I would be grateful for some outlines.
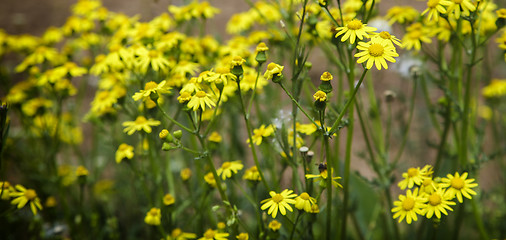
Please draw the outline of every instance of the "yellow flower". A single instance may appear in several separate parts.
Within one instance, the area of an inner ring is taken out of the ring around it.
[[[15,191],[15,190],[8,181],[2,181],[4,182],[0,182],[0,199],[5,200],[9,200],[10,198],[10,193]]]
[[[311,212],[312,210],[312,206],[316,204],[316,199],[312,197],[310,197],[308,193],[304,192],[303,193],[296,197],[295,200],[295,207],[300,210],[304,210],[306,212]]]
[[[214,177],[213,173],[211,172],[207,173],[204,177],[204,180],[207,182],[210,187],[214,187],[214,189],[217,185],[216,180]]]
[[[292,190],[285,189],[281,193],[277,193],[273,191],[268,192],[270,193],[271,198],[266,199],[261,201],[262,204],[261,209],[265,211],[268,207],[268,214],[272,216],[274,218],[276,218],[279,209],[282,215],[286,215],[286,211],[287,209],[292,212],[293,210],[290,204],[295,204],[296,202],[293,198],[297,196],[297,194],[292,194]]]
[[[456,171],[455,175],[448,174],[446,178],[441,179],[442,183],[440,183],[440,188],[447,188],[447,192],[452,198],[456,196],[459,202],[462,203],[463,201],[462,195],[463,196],[469,199],[473,199],[471,195],[475,195],[477,194],[474,190],[470,189],[479,185],[477,183],[473,183],[476,179],[466,179],[469,173],[465,172],[461,175]]]
[[[297,132],[302,133],[308,135],[310,135],[317,131],[318,129],[313,123],[305,124],[301,124],[297,122],[296,125]],[[316,120],[315,119],[315,123],[319,126],[321,126],[321,125],[320,121]]]
[[[441,213],[448,215],[446,209],[453,211],[453,209],[448,205],[456,205],[456,203],[451,201],[449,201],[453,198],[448,194],[442,188],[438,188],[438,189],[428,196],[427,199],[428,201],[426,205],[422,210],[422,215],[426,215],[426,217],[430,219],[433,215],[440,219],[441,217]]]
[[[264,74],[264,78],[267,79],[272,79],[275,74],[278,75],[282,74],[282,72],[284,68],[284,66],[279,65],[275,63],[272,62],[268,64],[266,72]]]
[[[313,97],[315,101],[324,102],[327,100],[327,96],[326,93],[320,90],[316,92],[313,96]]]
[[[255,145],[259,145],[262,143],[263,137],[267,137],[271,136],[274,132],[274,127],[272,124],[266,127],[265,126],[263,123],[258,129],[254,129],[253,132],[252,140]],[[249,143],[250,142],[248,138],[247,143]]]
[[[396,57],[400,56],[396,52],[395,47],[388,42],[390,41],[380,38],[372,38],[369,42],[365,43],[366,42],[359,42],[357,48],[357,49],[362,51],[353,55],[360,58],[357,61],[359,64],[367,61],[366,66],[367,69],[371,69],[374,64],[379,71],[382,67],[388,70],[388,66],[386,60],[393,62],[397,61],[392,57]]]
[[[323,81],[331,81],[333,78],[332,74],[329,73],[329,72],[325,72],[321,75],[320,80]]]
[[[157,226],[161,224],[161,210],[158,208],[151,208],[149,212],[147,213],[145,218],[144,220],[146,224]]]
[[[197,240],[228,240],[229,233],[219,233],[218,231],[210,229],[209,229],[204,233],[203,237],[202,237]]]
[[[132,98],[136,101],[143,99],[143,101],[150,99],[150,95],[153,94],[157,94],[170,93],[169,89],[171,88],[166,85],[166,81],[164,80],[158,84],[155,82],[151,81],[146,83],[144,89],[134,94]]]
[[[252,167],[246,170],[243,176],[243,179],[251,181],[260,181],[261,179],[259,172],[256,166],[252,166]]]
[[[232,67],[237,66],[242,66],[244,62],[245,63],[247,61],[240,56],[236,56],[232,59],[231,64]]]
[[[264,42],[260,42],[256,47],[256,51],[259,52],[264,52],[269,50],[269,49]]]
[[[222,141],[222,137],[218,132],[214,131],[209,135],[208,139],[209,141],[219,143]]]
[[[390,25],[396,22],[402,24],[414,21],[419,15],[419,12],[414,8],[410,6],[394,6],[388,10],[387,15],[386,13],[386,18],[389,19],[389,23]]]
[[[187,233],[183,232],[180,228],[174,228],[176,229],[172,230],[171,235],[167,236],[166,240],[182,240],[193,239],[197,237],[197,235],[193,233]]]
[[[409,168],[407,172],[403,173],[402,176],[405,179],[398,183],[399,188],[403,190],[407,188],[412,188],[415,184],[418,185],[422,184],[422,183],[428,176],[427,172],[430,171],[429,168],[425,167],[422,169],[418,168],[420,167],[415,168],[411,167],[413,168]]]
[[[268,82],[263,76],[259,75],[257,80],[257,73],[254,69],[250,68],[245,68],[244,70],[243,78],[242,78],[240,83],[241,87],[241,91],[246,92],[244,91],[254,90],[256,86],[257,92],[261,90],[265,86],[269,83]]]
[[[503,8],[496,10],[496,14],[498,18],[506,18],[506,8]]]
[[[241,233],[235,237],[239,240],[248,240],[249,238],[249,237],[248,233]]]
[[[146,119],[146,118],[142,116],[138,116],[135,121],[129,121],[123,122],[122,126],[125,126],[124,133],[125,131],[128,135],[132,135],[135,131],[139,131],[143,130],[147,133],[151,133],[152,129],[151,127],[153,126],[157,126],[161,124],[161,122],[153,119]]]
[[[33,214],[36,215],[37,213],[37,209],[42,210],[42,206],[38,197],[34,189],[27,189],[24,187],[20,185],[16,185],[15,188],[16,191],[11,192],[10,195],[11,198],[15,198],[11,201],[11,204],[16,205],[18,209],[22,208],[28,203],[30,203],[30,207]]]
[[[423,11],[421,15],[423,15],[427,14],[427,19],[430,21],[433,17],[436,23],[439,19],[439,14],[446,14],[446,10],[444,6],[448,6],[452,4],[452,2],[445,0],[428,0],[427,5],[427,9]]]
[[[327,182],[328,172],[325,165],[325,169],[321,170],[320,174],[315,175],[311,174],[307,174],[304,176],[308,179],[310,179],[314,178],[314,181],[321,181],[320,184],[323,187],[325,187]],[[341,177],[332,177],[332,185],[337,188],[338,187],[343,188],[343,186],[336,181],[334,180],[341,179]],[[333,170],[332,171],[333,173]]]
[[[281,228],[282,224],[276,220],[271,220],[273,221],[269,222],[268,226],[270,230],[271,229],[273,231],[277,231]]]
[[[191,100],[192,96],[190,92],[185,91],[181,91],[180,94],[181,95],[177,97],[177,99],[179,102],[180,103],[184,103],[190,100]]]
[[[181,178],[183,181],[187,181],[191,176],[192,172],[191,169],[187,168],[185,168],[181,170],[180,174]]]
[[[336,28],[336,31],[340,31],[335,34],[336,39],[339,35],[345,34],[341,37],[341,41],[344,42],[349,39],[351,44],[355,43],[356,38],[362,40],[364,37],[369,38],[369,33],[373,32],[377,30],[376,28],[367,26],[367,24],[364,24],[360,21],[362,20],[354,19],[353,20],[348,22],[345,27],[340,27]]]
[[[205,112],[206,106],[210,108],[215,107],[216,105],[215,101],[213,100],[214,96],[203,91],[199,91],[194,95],[193,95],[187,105],[189,109],[193,109],[191,110],[196,111],[200,108]]]
[[[388,41],[393,45],[394,44],[400,47],[402,47],[402,45],[399,39],[395,36],[390,34],[390,33],[386,31],[383,31],[373,37],[378,37]]]
[[[158,50],[149,50],[142,48],[138,49],[138,51],[139,55],[136,62],[135,61],[136,65],[141,73],[146,73],[149,66],[155,71],[158,71],[167,72],[169,67],[171,66],[171,64],[163,55],[163,53]]]
[[[506,95],[506,79],[492,79],[489,85],[485,86],[482,90],[482,95],[486,97],[487,98],[494,98],[501,97]]]
[[[45,204],[45,207],[49,208],[57,206],[57,201],[55,197],[53,196],[49,196],[46,200],[44,206]]]
[[[163,198],[163,203],[164,205],[169,206],[175,203],[175,198],[169,193],[167,193]]]
[[[115,159],[117,163],[119,163],[124,159],[132,159],[134,155],[133,149],[134,150],[133,146],[127,145],[129,144],[122,143],[118,148],[115,154]]]
[[[428,200],[419,196],[418,195],[418,187],[412,192],[411,190],[407,190],[406,195],[399,195],[399,200],[394,202],[395,207],[390,211],[396,214],[392,215],[394,219],[399,218],[399,224],[405,217],[407,223],[410,224],[414,221],[418,221],[417,214],[423,215],[422,210],[425,206],[424,202]]]
[[[81,165],[77,167],[76,172],[76,176],[78,177],[82,176],[86,176],[90,173],[89,172],[86,167],[85,167]]]
[[[474,12],[476,10],[476,6],[469,0],[452,0],[452,4],[448,7],[447,12],[449,14],[453,14],[457,20],[458,19],[459,19],[461,15],[464,16],[469,16],[470,12]]]
[[[232,173],[235,174],[244,167],[240,160],[236,160],[238,161],[228,162],[228,161],[223,163],[222,165],[217,171],[218,176],[222,176],[221,177],[224,181],[226,178],[230,178],[232,175]]]

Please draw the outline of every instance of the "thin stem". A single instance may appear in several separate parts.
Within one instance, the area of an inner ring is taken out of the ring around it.
[[[413,117],[415,102],[418,79],[415,75],[414,80],[414,84],[412,93],[411,102],[409,109],[409,115],[408,120],[405,131],[404,132],[402,140],[401,145],[395,158],[394,159],[394,164],[396,164],[399,160],[402,155],[405,145],[407,141],[407,138],[411,124]]]
[[[194,131],[185,126],[177,121],[173,118],[168,115],[158,103],[157,105],[158,109],[162,112],[163,115],[173,123],[180,127],[186,131],[190,133],[194,133]]]
[[[290,98],[304,114],[317,128],[320,128],[320,126],[316,123],[312,117],[310,117],[308,113],[302,108],[298,102],[292,95],[285,87],[283,84],[284,83],[279,83],[279,84],[281,87]]]
[[[300,217],[301,216],[303,212],[300,209],[299,211],[294,224],[292,230],[290,234],[290,238],[288,239],[292,240],[296,229],[296,227],[299,221]]]
[[[365,69],[362,74],[361,77],[356,85],[352,94],[341,112],[336,120],[332,126],[332,127],[329,132],[329,135],[333,135],[337,130],[337,128],[344,115],[349,107],[353,101],[353,100],[361,85],[366,74],[369,69],[365,68]]]

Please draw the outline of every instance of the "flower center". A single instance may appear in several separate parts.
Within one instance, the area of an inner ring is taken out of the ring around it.
[[[431,184],[432,180],[430,179],[425,179],[422,184],[424,185],[422,186],[429,186]]]
[[[223,74],[230,73],[230,69],[225,67],[217,67],[216,69],[216,73]]]
[[[451,181],[451,187],[456,189],[459,190],[463,188],[465,184],[464,180],[463,180],[460,178],[453,178]]]
[[[371,45],[368,49],[371,56],[376,57],[382,56],[384,52],[384,47],[380,44],[374,43],[376,44],[371,44]]]
[[[434,193],[433,194],[429,196],[429,202],[432,206],[436,206],[440,204],[441,202],[441,198],[438,194]]]
[[[384,39],[391,39],[391,35],[387,32],[385,31],[381,31],[383,32],[380,32],[379,36]]]
[[[196,94],[197,97],[202,98],[206,97],[206,93],[203,91],[198,91]]]
[[[414,31],[413,31],[409,33],[409,37],[412,39],[418,39],[420,38],[422,34],[421,31],[416,30]]]
[[[430,8],[434,8],[439,4],[439,0],[430,0],[427,2],[427,6]]]
[[[181,235],[182,231],[180,228],[177,228],[173,230],[171,234],[172,237],[176,237],[180,235]]]
[[[408,197],[403,201],[402,206],[402,208],[406,211],[408,211],[414,208],[415,202],[413,198]]]
[[[276,194],[272,199],[275,203],[281,203],[279,202],[283,201],[284,197],[280,194]]]
[[[362,24],[361,20],[353,19],[355,20],[350,21],[347,25],[348,29],[352,30],[356,30],[361,29],[363,24]]]
[[[300,199],[301,198],[304,200],[309,200],[310,196],[305,192],[304,192],[300,195]]]
[[[138,124],[143,124],[147,121],[145,117],[141,116],[140,116],[136,118],[135,123]]]
[[[213,230],[209,229],[204,233],[204,237],[207,239],[214,239],[215,233]]]
[[[37,196],[36,192],[35,191],[31,189],[27,189],[24,194],[27,199],[30,200],[34,200]]]
[[[231,167],[231,163],[229,162],[225,162],[222,164],[222,168],[225,169],[227,169]]]
[[[152,81],[149,82],[145,84],[145,90],[151,90],[157,88],[158,84]]]
[[[158,212],[157,209],[153,208],[152,208],[149,213],[149,215],[153,216],[157,216]]]
[[[150,50],[148,54],[149,57],[153,59],[153,58],[157,58],[159,55],[159,53],[158,52],[154,50]]]
[[[408,177],[413,177],[417,175],[418,174],[418,170],[415,168],[409,168],[407,172],[408,173]]]

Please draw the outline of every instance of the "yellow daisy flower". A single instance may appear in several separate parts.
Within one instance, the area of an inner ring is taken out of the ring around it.
[[[422,215],[426,215],[426,217],[430,219],[433,215],[440,219],[441,217],[441,213],[448,215],[446,209],[453,211],[453,209],[448,205],[456,205],[456,203],[451,201],[450,200],[454,197],[451,197],[446,191],[441,188],[439,188],[427,197],[428,202],[422,210]]]
[[[479,185],[477,183],[473,183],[476,179],[467,179],[469,173],[465,172],[461,175],[456,171],[455,175],[448,174],[446,178],[442,178],[440,186],[442,188],[448,188],[447,190],[448,194],[452,197],[456,197],[461,204],[463,201],[462,195],[463,196],[469,199],[473,199],[471,195],[475,195],[477,194],[474,190],[470,189]]]
[[[399,224],[406,217],[406,222],[410,225],[412,221],[418,221],[417,214],[423,215],[422,210],[425,206],[426,199],[422,197],[418,196],[418,187],[412,192],[411,190],[407,190],[406,195],[399,195],[399,201],[394,202],[395,207],[391,211],[395,213],[393,216],[394,219],[399,218]]]
[[[218,132],[214,131],[209,135],[208,140],[211,142],[220,143],[222,141],[222,137]]]
[[[470,12],[474,12],[476,10],[476,6],[469,0],[452,0],[452,4],[448,7],[447,12],[449,14],[453,14],[457,20],[458,19],[459,19],[461,15],[464,16],[469,16]]]
[[[214,96],[205,92],[206,91],[199,91],[194,95],[193,95],[187,105],[189,109],[193,109],[191,110],[196,111],[200,108],[204,111],[206,108],[206,106],[210,108],[217,106],[214,100]]]
[[[227,161],[222,164],[222,165],[217,171],[218,176],[222,176],[220,177],[224,180],[227,178],[229,178],[233,175],[231,174],[235,174],[244,167],[240,160],[236,160],[238,161],[229,162]]]
[[[277,231],[281,228],[282,224],[276,220],[271,220],[273,221],[269,222],[268,226],[270,230],[271,229],[273,231]]]
[[[27,189],[24,187],[20,185],[16,185],[15,187],[15,191],[11,192],[10,195],[11,198],[15,198],[11,201],[11,204],[16,205],[18,209],[23,208],[28,202],[30,205],[31,210],[35,216],[37,213],[37,209],[42,210],[42,206],[35,190],[31,189]]]
[[[243,176],[243,179],[251,181],[260,181],[261,179],[259,172],[256,166],[252,166],[252,167],[246,170]]]
[[[192,233],[188,233],[184,232],[179,228],[175,228],[171,233],[166,239],[169,240],[181,240],[194,239],[198,236],[196,234]]]
[[[276,218],[278,210],[280,211],[282,215],[286,215],[286,209],[287,209],[292,212],[293,210],[290,204],[295,204],[296,202],[293,198],[297,196],[297,194],[291,194],[294,192],[291,190],[286,189],[281,192],[282,193],[277,193],[273,191],[268,192],[270,193],[271,198],[266,199],[261,201],[262,204],[261,209],[265,211],[268,207],[268,214],[272,216],[274,218]]]
[[[386,13],[386,18],[389,19],[389,24],[391,25],[396,22],[402,24],[412,22],[419,16],[419,12],[414,8],[410,6],[394,6],[388,10],[387,15]]]
[[[312,206],[316,204],[316,199],[312,197],[310,197],[308,193],[304,192],[303,193],[296,197],[295,200],[295,207],[300,210],[304,210],[306,212],[311,212],[312,210]]]
[[[249,238],[249,237],[248,233],[241,233],[235,237],[239,240],[248,240]]]
[[[399,188],[403,190],[407,188],[411,188],[415,185],[419,185],[427,178],[426,175],[427,168],[420,169],[419,167],[415,168],[411,167],[413,168],[409,168],[407,172],[403,173],[402,176],[405,179],[398,183]]]
[[[165,83],[168,83],[164,80],[157,84],[156,82],[151,81],[146,83],[144,89],[134,94],[132,98],[136,101],[140,100],[141,99],[144,101],[148,99],[150,99],[150,95],[152,94],[156,94],[169,93],[170,91],[170,87]]]
[[[15,190],[8,181],[2,181],[4,182],[0,182],[0,199],[5,200],[9,200],[10,198],[10,193],[15,191]]]
[[[203,237],[202,237],[197,240],[228,240],[229,233],[221,233],[215,230],[209,229],[204,233]]]
[[[361,51],[357,53],[353,56],[360,58],[356,62],[360,64],[367,61],[366,66],[367,69],[371,69],[374,64],[379,71],[382,67],[388,70],[388,66],[386,60],[393,62],[397,61],[392,57],[397,57],[399,56],[396,51],[394,46],[390,44],[388,40],[385,40],[381,38],[373,38],[368,42],[359,42],[357,48],[357,49]]]
[[[157,126],[161,124],[161,122],[153,119],[147,119],[143,116],[138,116],[135,121],[129,121],[123,122],[122,126],[125,126],[124,133],[125,131],[128,135],[132,135],[135,131],[139,131],[143,130],[147,133],[151,133],[152,129],[151,127],[153,126]]]
[[[378,37],[388,41],[393,45],[395,44],[396,45],[400,47],[402,47],[402,43],[400,41],[396,36],[392,35],[388,32],[387,31],[383,31],[373,37]]]
[[[191,177],[192,173],[192,172],[190,168],[185,168],[180,171],[180,176],[183,181],[186,181]]]
[[[402,40],[405,49],[410,50],[414,48],[417,51],[421,49],[421,46],[422,42],[425,43],[431,43],[432,41],[430,37],[430,34],[428,29],[422,27],[421,23],[415,23],[413,24],[407,28],[407,32],[404,36]]]
[[[281,75],[284,68],[284,66],[279,65],[275,63],[272,62],[268,64],[266,72],[264,73],[264,77],[265,79],[269,79],[273,78],[274,75]]]
[[[313,97],[315,101],[324,102],[327,100],[327,94],[324,92],[320,90],[318,90],[313,96]]]
[[[149,50],[142,48],[137,51],[139,55],[136,62],[136,65],[141,73],[146,73],[148,69],[149,65],[155,71],[159,71],[166,72],[171,65],[171,64],[163,55],[163,53],[157,50]]]
[[[253,132],[252,140],[255,145],[259,145],[262,143],[263,137],[267,137],[271,136],[274,132],[274,127],[272,124],[266,127],[263,123],[258,129],[254,129]],[[247,143],[251,142],[249,141],[251,140],[247,139]]]
[[[167,193],[163,198],[163,204],[167,206],[169,206],[175,203],[175,199],[174,196],[173,196],[169,193]]]
[[[204,179],[209,186],[215,188],[217,186],[216,179],[215,180],[214,176],[212,172],[207,173],[204,177]]]
[[[341,41],[344,42],[349,39],[350,39],[350,43],[353,44],[357,38],[361,40],[365,37],[369,39],[369,33],[373,32],[377,30],[376,28],[367,26],[367,24],[362,24],[361,20],[355,19],[353,19],[346,24],[346,26],[336,28],[336,31],[338,31],[335,36],[336,38],[341,35],[344,35],[341,37]]]
[[[147,213],[145,218],[144,220],[146,224],[157,226],[161,224],[161,210],[158,208],[151,208],[149,212]]]
[[[489,85],[485,86],[482,90],[482,95],[486,97],[487,98],[491,98],[505,96],[506,94],[506,79],[492,79]]]
[[[134,147],[124,143],[122,143],[118,148],[115,154],[115,159],[117,163],[119,163],[124,159],[132,159],[134,155],[134,151],[133,153]]]
[[[423,16],[423,15],[427,14],[427,19],[430,21],[433,17],[436,22],[439,20],[439,14],[446,14],[446,10],[444,6],[448,6],[452,4],[452,2],[445,0],[430,0],[426,3],[428,8],[423,11],[421,15]]]
[[[313,177],[315,182],[320,181],[320,186],[325,187],[327,182],[328,172],[325,164],[325,169],[324,169],[320,171],[320,174],[315,175],[311,174],[307,174],[304,176],[308,179],[312,179]],[[343,186],[336,181],[334,180],[341,179],[341,177],[332,177],[332,185],[337,188],[338,187],[343,188]],[[333,170],[332,171],[333,173]]]

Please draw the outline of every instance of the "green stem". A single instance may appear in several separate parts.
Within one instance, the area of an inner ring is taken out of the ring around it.
[[[414,79],[414,84],[411,99],[411,103],[409,109],[409,115],[408,120],[405,131],[404,132],[402,140],[401,145],[395,158],[394,159],[394,164],[396,164],[399,160],[402,155],[405,146],[407,141],[407,137],[409,133],[410,126],[413,118],[414,109],[416,97],[416,94],[418,79],[415,75]]]
[[[157,104],[158,109],[162,112],[163,115],[173,123],[190,133],[194,133],[194,131],[185,126],[177,121],[173,118],[169,116],[159,104]]]
[[[323,147],[325,150],[325,154],[327,161],[327,166],[331,166],[327,168],[327,204],[326,208],[327,212],[326,225],[326,240],[330,240],[332,235],[331,233],[332,227],[332,189],[333,185],[332,184],[333,171],[332,170],[333,163],[332,162],[332,158],[330,158],[329,137],[328,135],[324,134],[323,137]]]
[[[298,102],[292,95],[285,87],[283,84],[283,83],[280,82],[279,84],[281,87],[289,97],[297,106],[312,123],[319,129],[320,127],[308,113],[302,108]]]
[[[302,210],[299,210],[294,224],[292,230],[290,234],[290,238],[288,239],[292,240],[296,229],[296,227],[300,218],[300,217],[302,214],[303,213]]]
[[[239,77],[238,79],[238,93],[245,122],[247,129],[248,134],[249,144],[251,148],[254,161],[257,168],[263,184],[267,191],[270,190],[269,186],[265,178],[257,156],[255,145],[252,138],[252,131],[251,126],[248,115],[245,108],[241,91],[240,82]]]
[[[354,89],[351,96],[350,97],[343,109],[334,123],[328,134],[328,135],[332,135],[336,132],[340,122],[344,116],[347,110],[353,101],[356,94],[357,94],[358,90],[360,87],[366,74],[369,69],[366,68],[363,72],[360,79],[359,80]]]

